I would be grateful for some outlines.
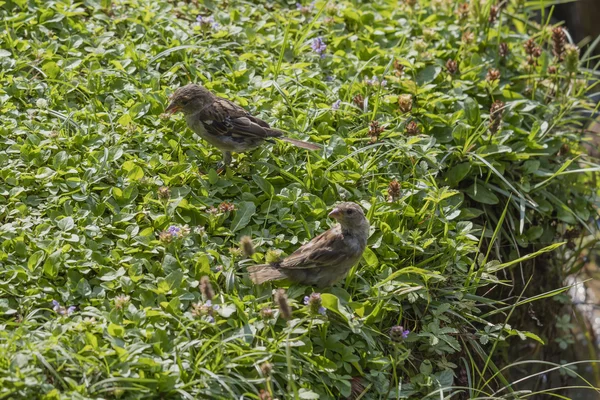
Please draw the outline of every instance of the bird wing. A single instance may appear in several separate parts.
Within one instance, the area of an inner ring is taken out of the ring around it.
[[[216,98],[212,104],[206,107],[199,113],[199,117],[205,128],[211,135],[224,136],[235,138],[246,138],[250,137],[257,138],[268,138],[269,125],[265,122],[251,115],[243,108],[228,100],[221,98]]]
[[[325,232],[316,237],[312,240],[298,249],[280,263],[279,267],[283,269],[304,269],[333,266],[341,264],[349,258],[355,255],[350,250],[345,242],[341,230],[336,227]]]

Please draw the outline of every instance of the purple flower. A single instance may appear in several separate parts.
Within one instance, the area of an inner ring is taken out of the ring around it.
[[[390,338],[395,341],[399,341],[407,338],[410,332],[409,330],[404,330],[403,326],[395,325],[397,326],[393,326],[390,330]]]
[[[380,83],[379,79],[375,76],[374,75],[372,79],[370,79],[366,78],[365,81],[366,84],[372,86],[379,86],[383,87],[386,86],[388,80],[382,79]]]
[[[339,100],[337,100],[332,104],[331,109],[335,111],[336,111],[340,108],[341,102],[341,100],[337,99]]]
[[[176,237],[174,236],[179,236],[181,232],[181,229],[175,226],[170,226],[167,230],[167,234],[168,232],[171,236]]]
[[[320,313],[318,314],[325,315],[326,313],[326,308],[322,306],[322,301],[320,293],[313,293],[309,296],[305,296],[304,299],[304,304],[308,306],[311,313],[314,314]]]
[[[58,301],[54,300],[52,300],[53,308],[54,311],[61,315],[69,315],[75,311],[76,307],[74,306],[65,307],[61,305]]]
[[[312,42],[311,47],[314,52],[318,54],[323,58],[325,56],[324,52],[325,53],[327,46],[321,37],[317,37],[312,40]]]
[[[313,2],[307,6],[303,6],[302,4],[298,2],[296,5],[297,10],[298,10],[303,14],[309,14],[314,10],[315,4],[314,2]]]
[[[213,16],[204,17],[200,15],[198,15],[196,19],[197,23],[202,29],[206,29],[210,28],[215,30],[219,28],[220,24],[215,21]]]
[[[190,228],[186,225],[182,227],[178,227],[173,225],[166,230],[159,233],[159,239],[165,243],[169,243],[175,239],[182,238],[186,236],[191,232]]]

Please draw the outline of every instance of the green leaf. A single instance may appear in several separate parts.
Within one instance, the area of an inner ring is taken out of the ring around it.
[[[258,175],[253,175],[252,178],[257,184],[265,194],[271,197],[274,195],[274,188],[271,184],[270,182]]]
[[[110,323],[107,328],[108,333],[112,336],[121,338],[124,336],[125,330],[122,326],[112,323]]]
[[[497,196],[489,189],[483,184],[479,183],[480,184],[473,184],[465,191],[469,197],[476,201],[480,203],[492,205],[498,204],[499,200]]]
[[[29,270],[32,271],[40,265],[40,264],[43,260],[45,256],[45,252],[42,250],[38,250],[29,257],[27,265]]]
[[[235,232],[240,230],[247,226],[251,219],[256,213],[256,205],[252,202],[244,201],[246,202],[241,202],[236,210],[235,216],[232,222],[231,227],[231,231]]]
[[[74,220],[70,217],[66,217],[57,222],[57,227],[63,231],[69,231],[75,227]]]
[[[430,65],[423,69],[417,74],[416,81],[419,86],[422,86],[434,80],[438,76],[441,71],[441,67],[434,65]]]
[[[464,162],[454,166],[446,172],[445,176],[449,186],[452,187],[456,187],[460,181],[464,179],[470,170],[471,166],[469,162]]]

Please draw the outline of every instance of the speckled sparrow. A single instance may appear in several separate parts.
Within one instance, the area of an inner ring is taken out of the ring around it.
[[[330,286],[344,277],[353,265],[359,261],[366,246],[369,233],[369,224],[361,207],[354,203],[347,202],[339,204],[329,215],[340,223],[311,240],[283,260],[275,263],[253,266],[248,268],[250,277],[255,284],[261,284],[268,281],[284,279],[310,286],[323,287]]]
[[[232,152],[245,152],[257,148],[265,142],[272,142],[272,138],[283,140],[302,148],[313,150],[321,149],[318,145],[286,137],[282,131],[272,128],[264,121],[251,115],[243,108],[228,100],[215,95],[205,88],[196,84],[189,84],[176,90],[172,96],[170,103],[165,111],[171,114],[180,111],[184,113],[188,127],[209,143],[218,148],[223,154],[222,168],[226,166],[232,161]]]

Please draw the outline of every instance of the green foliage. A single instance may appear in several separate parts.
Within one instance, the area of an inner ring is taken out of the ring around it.
[[[596,214],[590,182],[599,169],[580,150],[582,119],[573,111],[588,108],[582,73],[553,59],[549,31],[533,32],[542,55],[529,65],[522,44],[529,38],[525,10],[511,3],[493,24],[488,21],[490,3],[460,17],[459,5],[449,1],[423,1],[413,7],[384,1],[324,3],[297,9],[294,2],[229,2],[109,1],[0,0],[0,12],[5,28],[0,35],[0,398],[269,398],[260,389],[279,398],[333,399],[365,393],[362,398],[421,398],[438,390],[466,392],[472,397],[503,387],[502,395],[512,390],[490,358],[497,344],[512,336],[543,342],[538,336],[490,317],[511,311],[514,305],[482,296],[490,286],[512,284],[498,272],[554,248],[573,229],[589,229]],[[278,313],[271,286],[252,287],[245,267],[288,254],[331,225],[326,212],[339,200],[358,201],[366,210],[373,229],[363,260],[340,285],[321,293],[326,315],[312,313],[302,300],[312,289],[293,285],[286,291],[294,315],[287,322]],[[181,117],[162,118],[169,93],[188,81],[199,82],[299,138],[323,144],[323,151],[310,153],[279,142],[240,156],[224,176],[215,171],[220,154],[189,131]],[[239,239],[250,235],[257,251],[249,259],[239,250]],[[216,295],[211,299],[199,289],[201,277],[209,276]],[[327,44],[322,57],[310,48],[317,36]],[[406,337],[390,334],[394,326],[410,331]],[[498,47],[505,41],[511,52],[502,58]],[[454,74],[445,66],[450,58],[459,64]],[[503,101],[500,114],[489,111],[497,100]],[[557,325],[563,334],[571,322],[561,319]],[[215,17],[213,21],[195,22],[198,14]],[[401,184],[397,194],[390,184],[394,178]],[[561,348],[570,344],[567,337],[559,338]]]

